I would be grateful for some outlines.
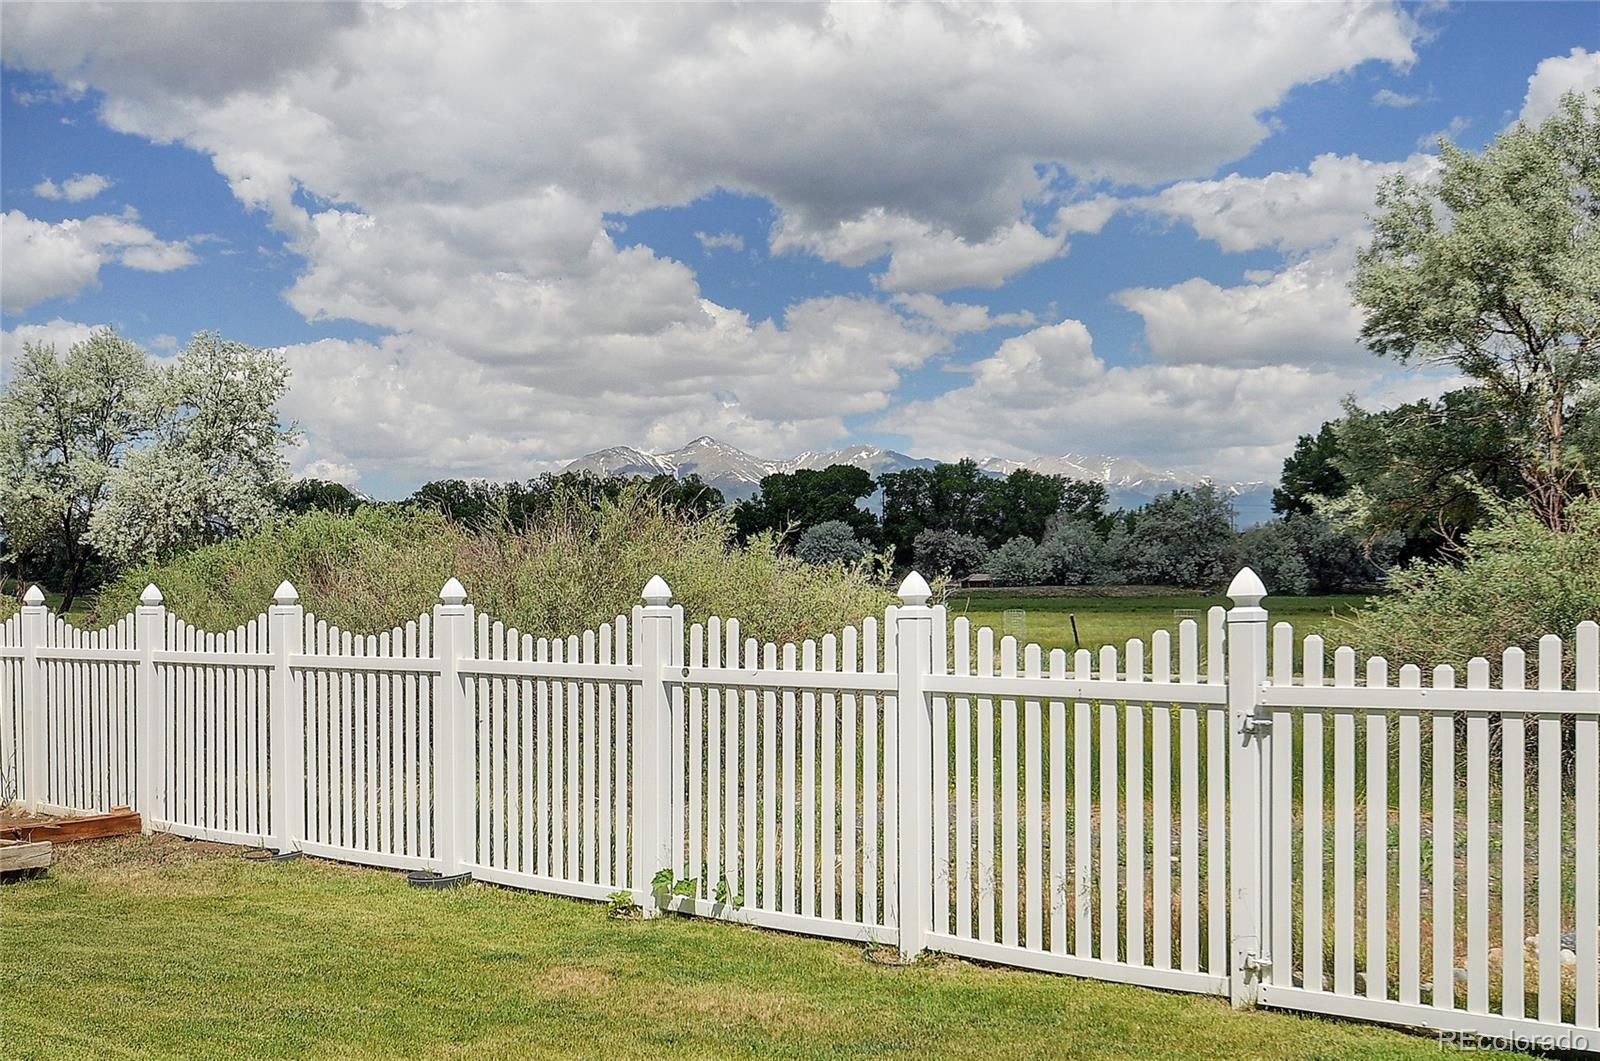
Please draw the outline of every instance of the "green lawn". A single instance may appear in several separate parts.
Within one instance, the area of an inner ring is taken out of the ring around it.
[[[966,615],[975,626],[991,625],[999,635],[1013,633],[1020,643],[1037,642],[1046,650],[1063,647],[1070,655],[1078,646],[1097,653],[1101,645],[1112,644],[1121,650],[1128,640],[1136,637],[1147,642],[1155,629],[1166,629],[1173,632],[1174,667],[1176,663],[1177,627],[1182,618],[1196,618],[1203,646],[1206,626],[1205,610],[1214,605],[1228,606],[1227,597],[1178,594],[1113,596],[1056,596],[1021,590],[953,590],[945,600],[951,617]],[[1339,618],[1359,608],[1368,598],[1359,594],[1299,597],[1269,597],[1266,602],[1271,622],[1288,621],[1294,624],[1298,637],[1319,632],[1328,639],[1330,648],[1338,644]],[[1023,611],[1020,625],[1014,616],[1009,622],[1005,612]],[[1077,637],[1075,642],[1072,621],[1075,616]]]
[[[0,1053],[7,1057],[258,1056],[777,1056],[1056,1057],[1067,1056],[1432,1057],[1440,1049],[1432,1039],[1383,1029],[1268,1012],[1234,1013],[1221,1001],[936,959],[912,969],[868,965],[854,946],[696,920],[610,921],[598,905],[479,885],[448,893],[410,890],[400,874],[307,860],[283,864],[246,863],[235,849],[172,839],[135,837],[59,848],[50,876],[0,890]]]

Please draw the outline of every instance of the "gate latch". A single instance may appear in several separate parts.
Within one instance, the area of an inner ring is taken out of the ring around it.
[[[1243,963],[1246,973],[1254,975],[1258,980],[1264,978],[1265,972],[1271,969],[1273,963],[1270,955],[1252,954],[1244,955]]]
[[[1273,721],[1269,716],[1253,713],[1242,718],[1241,727],[1243,734],[1248,737],[1253,736],[1259,736],[1266,731],[1270,730]]]

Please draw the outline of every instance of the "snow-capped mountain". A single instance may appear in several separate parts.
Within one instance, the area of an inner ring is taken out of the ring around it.
[[[729,501],[747,498],[758,492],[760,479],[770,474],[823,469],[840,463],[865,469],[875,476],[914,467],[932,467],[936,461],[914,458],[889,450],[863,445],[828,451],[806,452],[786,460],[765,460],[705,435],[676,450],[656,454],[629,447],[614,447],[590,453],[567,464],[566,471],[586,471],[601,475],[640,475],[672,474],[681,479],[694,473],[720,490]]]
[[[803,453],[785,460],[765,460],[708,436],[703,436],[674,451],[653,453],[630,447],[611,447],[582,456],[566,465],[567,471],[587,471],[595,474],[651,476],[668,473],[682,479],[693,473],[721,491],[730,502],[754,496],[764,475],[807,469],[819,470],[839,463],[861,468],[875,476],[908,469],[932,467],[938,462],[864,444],[841,449]],[[1177,470],[1157,470],[1133,458],[1069,453],[1061,456],[1019,461],[991,457],[977,462],[983,471],[1000,477],[1020,468],[1106,484],[1113,507],[1135,508],[1164,492],[1213,480]],[[1269,518],[1270,483],[1250,482],[1217,485],[1232,497],[1243,527]]]

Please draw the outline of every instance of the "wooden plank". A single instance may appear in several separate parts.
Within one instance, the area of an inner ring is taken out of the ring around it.
[[[67,843],[116,836],[136,834],[142,831],[141,815],[123,806],[105,814],[37,820],[19,820],[0,826],[0,840],[47,840],[54,843]]]
[[[51,864],[53,844],[47,841],[0,840],[0,873],[8,873],[47,868]]]

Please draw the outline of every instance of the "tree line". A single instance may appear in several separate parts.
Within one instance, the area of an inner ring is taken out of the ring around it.
[[[1105,485],[1022,470],[994,477],[969,459],[880,475],[845,465],[766,476],[755,496],[727,507],[721,492],[694,475],[637,480],[569,472],[510,482],[452,479],[430,481],[399,502],[377,502],[333,481],[290,478],[285,452],[300,436],[276,414],[289,377],[281,356],[203,332],[167,364],[107,328],[59,354],[54,347],[28,344],[0,401],[0,536],[13,590],[31,581],[62,589],[62,609],[125,567],[266,528],[279,519],[312,510],[349,513],[362,506],[394,504],[436,510],[455,523],[478,530],[522,528],[563,504],[587,505],[640,490],[677,514],[703,518],[723,511],[741,542],[766,533],[810,564],[876,563],[963,578],[979,573],[1002,585],[1149,583],[1216,588],[1243,562],[1254,562],[1279,592],[1329,591],[1375,580],[1380,566],[1315,513],[1291,512],[1275,526],[1235,534],[1229,500],[1210,486],[1172,492],[1132,511],[1111,511]]]

